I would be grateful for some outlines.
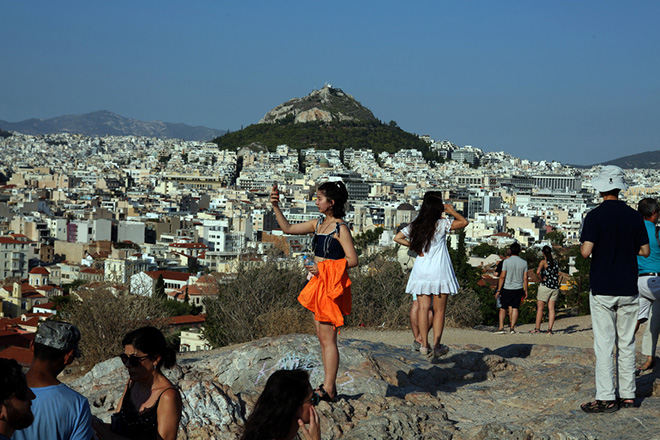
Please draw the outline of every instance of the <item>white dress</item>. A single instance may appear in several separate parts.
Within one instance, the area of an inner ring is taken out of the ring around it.
[[[414,263],[406,288],[406,293],[411,293],[414,301],[418,295],[424,294],[429,295],[436,295],[441,293],[448,294],[457,294],[459,286],[455,275],[446,244],[447,234],[451,227],[452,221],[443,217],[436,224],[436,230],[428,251],[422,256],[417,256]],[[402,231],[407,240],[410,238],[410,233],[411,225],[407,225]]]

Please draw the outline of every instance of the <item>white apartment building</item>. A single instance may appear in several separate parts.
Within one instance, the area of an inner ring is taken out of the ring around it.
[[[120,221],[118,225],[117,234],[117,241],[121,242],[128,241],[138,244],[144,244],[145,240],[145,233],[146,227],[145,223],[138,221]]]

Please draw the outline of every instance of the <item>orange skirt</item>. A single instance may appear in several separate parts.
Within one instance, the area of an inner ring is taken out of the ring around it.
[[[350,314],[352,301],[350,286],[351,282],[348,276],[346,259],[338,260],[325,260],[318,263],[319,274],[313,277],[302,290],[298,297],[298,301],[306,308],[314,313],[315,321],[332,323],[335,328],[344,325],[344,316]]]

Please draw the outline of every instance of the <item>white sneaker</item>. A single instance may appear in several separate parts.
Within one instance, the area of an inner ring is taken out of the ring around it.
[[[419,351],[421,354],[426,356],[430,354],[430,350],[429,347],[425,347],[421,346],[419,350]]]
[[[506,333],[504,329],[500,329],[494,332],[496,334],[504,334]]]

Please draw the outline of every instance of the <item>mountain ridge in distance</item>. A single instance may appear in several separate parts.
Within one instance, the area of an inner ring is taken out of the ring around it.
[[[621,157],[607,161],[595,163],[591,165],[570,165],[570,166],[583,169],[590,168],[595,166],[614,165],[618,166],[623,169],[660,169],[660,150],[654,150]]]
[[[93,112],[79,115],[66,115],[45,119],[39,119],[33,118],[17,122],[11,122],[0,120],[0,128],[29,135],[37,135],[63,133],[78,134],[88,136],[140,136],[155,137],[163,139],[180,139],[190,141],[208,141],[224,134],[228,131],[199,126],[191,126],[181,123],[173,123],[158,121],[143,121],[125,117],[106,110]]]

